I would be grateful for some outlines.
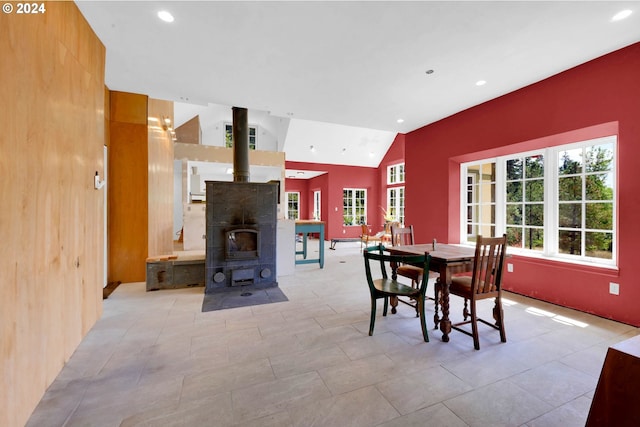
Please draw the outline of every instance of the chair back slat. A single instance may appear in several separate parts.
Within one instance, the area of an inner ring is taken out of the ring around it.
[[[506,236],[486,238],[478,235],[477,239],[474,268],[472,278],[472,285],[474,294],[482,294],[499,291],[501,285],[501,281],[505,252],[506,240]]]
[[[414,236],[413,225],[402,227],[398,224],[391,224],[391,240],[392,246],[413,245],[414,243]]]

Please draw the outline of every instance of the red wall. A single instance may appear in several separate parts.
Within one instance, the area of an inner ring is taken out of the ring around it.
[[[380,191],[380,205],[386,209],[387,209],[387,166],[403,163],[405,160],[405,134],[397,134],[391,146],[383,158],[379,166],[378,173],[378,179]],[[403,184],[393,186],[403,186]]]
[[[416,240],[429,241],[435,237],[439,241],[455,243],[459,241],[459,163],[509,149],[542,144],[557,145],[570,132],[594,135],[613,131],[618,134],[618,219],[618,270],[596,268],[515,256],[508,261],[514,265],[514,273],[505,273],[505,289],[634,325],[640,327],[640,310],[636,307],[640,297],[640,285],[633,267],[637,259],[640,225],[637,214],[640,210],[640,171],[636,159],[640,158],[640,42],[509,94],[467,110],[407,134],[405,140],[407,182],[406,189],[406,223],[416,224]],[[610,281],[620,283],[620,296],[609,295]]]
[[[383,221],[382,212],[380,208],[380,189],[378,183],[378,169],[374,168],[321,164],[294,162],[286,161],[286,169],[294,169],[323,171],[327,173],[308,180],[292,179],[285,179],[285,191],[301,191],[301,219],[309,219],[313,211],[313,191],[321,191],[321,220],[326,222],[325,229],[326,239],[345,237],[359,237],[361,233],[361,226],[344,226],[342,213],[343,201],[343,188],[367,188],[368,203],[367,207],[368,221],[374,233],[381,230]]]

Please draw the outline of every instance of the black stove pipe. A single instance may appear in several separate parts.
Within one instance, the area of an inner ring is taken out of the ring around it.
[[[233,115],[232,137],[233,143],[233,155],[234,153],[233,168],[234,182],[250,182],[249,151],[249,140],[248,111],[246,108],[236,107],[232,107]]]

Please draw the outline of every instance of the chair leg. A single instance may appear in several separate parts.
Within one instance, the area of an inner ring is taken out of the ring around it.
[[[429,342],[428,332],[427,327],[425,315],[425,302],[424,298],[420,297],[418,299],[416,303],[418,308],[421,326],[423,337],[425,342]]]
[[[504,324],[504,313],[503,311],[500,297],[496,297],[495,304],[493,311],[493,316],[496,321],[496,325],[499,329],[500,332],[501,342],[506,342],[506,334]]]
[[[464,302],[463,315],[463,319],[465,322],[470,315],[468,308],[468,301],[465,297]],[[472,312],[474,309],[474,304],[472,304]]]
[[[372,336],[373,334],[375,322],[376,312],[376,298],[372,296],[371,301],[371,316],[370,321],[369,336]]]
[[[383,316],[386,316],[387,314],[388,307],[389,301],[389,299],[386,295],[384,298],[383,312]]]
[[[471,305],[471,318],[472,334],[474,342],[474,347],[477,351],[478,350],[480,349],[479,340],[478,328],[478,324],[475,300]],[[465,301],[465,306],[466,304],[466,299]],[[465,309],[466,311],[466,306]],[[466,316],[465,319],[466,321]]]

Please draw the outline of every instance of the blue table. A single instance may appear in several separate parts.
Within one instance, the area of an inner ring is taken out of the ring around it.
[[[296,259],[295,263],[300,264],[319,263],[322,269],[324,265],[324,251],[325,229],[325,223],[321,221],[307,220],[297,220],[295,224],[295,234],[297,235],[302,234],[303,238],[303,249],[300,251],[296,251],[296,255],[303,255],[303,259]],[[319,233],[319,258],[315,259],[307,259],[307,241],[309,233]]]

